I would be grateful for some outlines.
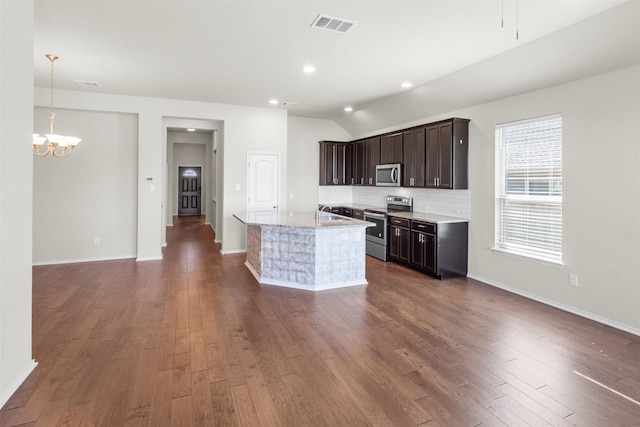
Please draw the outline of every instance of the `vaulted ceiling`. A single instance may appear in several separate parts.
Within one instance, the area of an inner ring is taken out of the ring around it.
[[[55,68],[57,89],[76,90],[267,107],[271,98],[279,102],[270,108],[287,108],[290,115],[333,119],[354,135],[391,124],[408,121],[614,69],[640,62],[640,15],[638,1],[590,0],[540,0],[320,1],[165,1],[35,0],[35,86],[49,87],[49,62],[44,56],[47,52],[61,56]],[[310,26],[319,13],[357,23],[345,34],[315,29]],[[314,65],[315,73],[302,72],[305,65]],[[400,88],[405,81],[413,82],[413,88]],[[342,111],[347,104],[355,109],[351,114]]]

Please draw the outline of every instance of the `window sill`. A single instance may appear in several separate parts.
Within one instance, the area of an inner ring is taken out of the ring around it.
[[[502,255],[520,259],[556,268],[564,268],[565,264],[564,262],[553,261],[546,259],[509,251],[501,248],[492,247],[491,250],[495,253]]]

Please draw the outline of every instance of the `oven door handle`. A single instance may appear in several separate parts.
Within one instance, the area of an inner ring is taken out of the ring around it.
[[[364,215],[365,221],[367,216],[374,218],[381,219],[385,219],[386,217],[386,215],[384,214],[380,214],[368,212],[365,212]]]

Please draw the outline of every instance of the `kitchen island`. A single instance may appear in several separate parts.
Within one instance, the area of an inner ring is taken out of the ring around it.
[[[233,214],[239,220],[247,226],[247,259],[245,264],[260,284],[274,285],[314,291],[367,284],[365,276],[365,228],[374,225],[368,222],[323,212],[253,212]]]

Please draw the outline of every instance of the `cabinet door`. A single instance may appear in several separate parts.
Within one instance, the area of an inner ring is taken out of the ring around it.
[[[450,122],[438,125],[438,135],[439,145],[438,149],[439,153],[439,160],[438,164],[439,172],[438,187],[448,189],[452,188],[452,173],[453,169],[452,156],[452,150],[453,124]]]
[[[365,158],[364,141],[358,141],[353,144],[352,150],[353,152],[353,179],[352,184],[357,185],[365,185]]]
[[[365,157],[366,161],[365,170],[365,185],[375,185],[376,177],[375,178],[376,171],[376,167],[380,162],[380,137],[375,137],[377,138],[372,138],[365,141]]]
[[[351,169],[352,165],[351,152],[351,144],[347,143],[339,143],[335,145],[335,156],[334,161],[335,165],[334,172],[334,183],[338,185],[346,185],[351,183],[351,176],[352,174]]]
[[[424,271],[431,275],[435,277],[437,276],[437,240],[435,235],[426,233],[421,233],[423,237],[422,238],[424,251],[423,256],[423,267]]]
[[[437,187],[437,181],[439,177],[440,169],[439,171],[440,158],[439,151],[440,149],[438,125],[426,127],[426,181],[425,186],[429,188],[433,188]]]
[[[422,238],[423,233],[416,231],[412,230],[410,233],[410,253],[409,262],[411,266],[417,269],[422,269],[424,264],[424,244]]]
[[[398,134],[386,135],[380,138],[380,164],[398,163],[402,163],[403,159],[403,137],[402,133],[396,133]]]
[[[402,172],[403,174],[403,181],[402,185],[405,187],[409,187],[414,186],[414,180],[415,176],[414,167],[415,166],[413,161],[414,157],[414,131],[412,130],[410,131],[405,131],[403,134],[403,164],[404,168]]]
[[[410,244],[410,230],[407,228],[402,228],[398,227],[398,260],[404,263],[409,264]]]
[[[398,230],[401,228],[394,226],[389,226],[389,234],[388,238],[389,246],[389,258],[398,262],[400,258],[400,242],[398,236]]]
[[[334,157],[335,143],[324,142],[320,142],[319,151],[320,151],[319,160],[320,158],[319,173],[319,185],[334,185]]]
[[[403,133],[403,161],[404,169],[403,186],[408,187],[425,187],[425,128],[414,129]]]

